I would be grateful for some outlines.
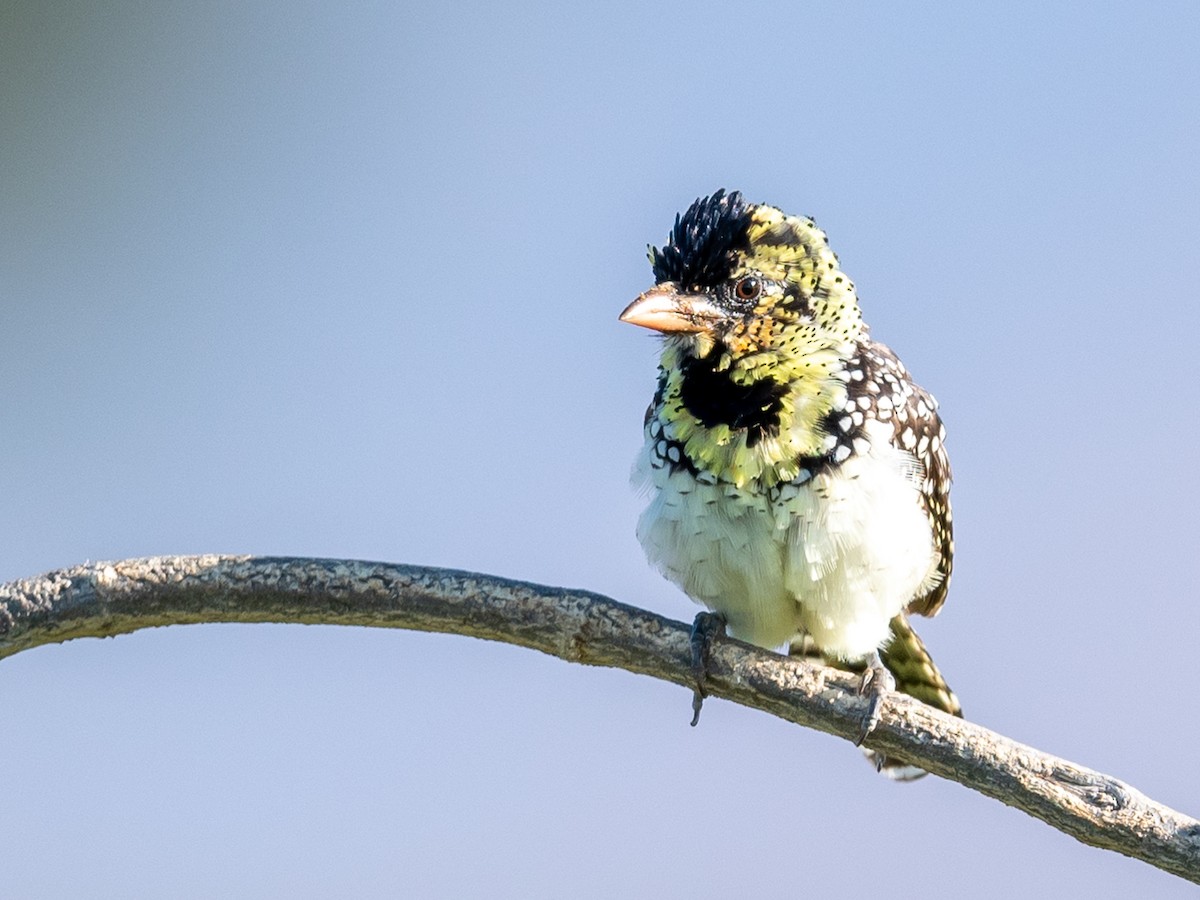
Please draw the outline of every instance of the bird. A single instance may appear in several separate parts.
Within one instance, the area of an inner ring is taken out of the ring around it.
[[[655,284],[626,307],[619,320],[658,332],[662,340],[654,395],[644,419],[644,442],[634,467],[634,481],[649,497],[636,534],[649,561],[703,608],[693,628],[696,724],[704,694],[704,668],[709,642],[723,633],[763,648],[788,650],[862,675],[859,691],[870,698],[859,739],[860,745],[879,721],[881,697],[893,688],[958,717],[963,709],[908,620],[911,615],[933,616],[946,599],[955,554],[950,501],[951,471],[938,403],[916,383],[893,351],[870,336],[853,284],[815,222],[720,189],[677,214],[665,245],[647,247]],[[864,750],[878,770],[897,780],[911,780],[925,773],[902,759]]]

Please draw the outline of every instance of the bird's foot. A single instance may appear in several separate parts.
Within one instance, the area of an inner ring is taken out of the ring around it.
[[[882,701],[885,694],[895,690],[895,680],[891,673],[884,665],[878,652],[874,652],[868,661],[861,677],[858,693],[869,698],[869,706],[862,722],[859,734],[854,743],[860,746],[880,722]]]
[[[694,681],[692,709],[693,717],[690,723],[694,728],[698,723],[704,699],[707,694],[706,687],[711,643],[714,637],[724,637],[726,633],[726,619],[718,613],[702,612],[695,617],[690,636],[691,658],[691,668]]]

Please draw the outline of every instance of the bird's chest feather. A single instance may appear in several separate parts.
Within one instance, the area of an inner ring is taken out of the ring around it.
[[[826,654],[852,659],[871,653],[887,636],[888,623],[934,575],[934,547],[928,521],[918,498],[922,474],[910,454],[893,447],[880,427],[865,451],[806,479],[765,489],[728,484],[660,455],[653,442],[646,444],[636,472],[652,496],[639,522],[638,535],[650,560],[695,600],[725,615],[734,635],[764,647],[780,646],[800,633],[809,633]]]

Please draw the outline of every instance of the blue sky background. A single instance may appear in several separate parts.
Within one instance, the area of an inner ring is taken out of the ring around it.
[[[641,503],[626,485],[654,378],[655,341],[615,317],[651,277],[643,252],[694,197],[724,186],[819,221],[858,287],[867,319],[942,403],[956,476],[957,572],[944,613],[917,624],[974,721],[1119,778],[1183,812],[1200,813],[1194,692],[1200,487],[1195,356],[1200,218],[1200,8],[1192,3],[855,5],[677,3],[517,5],[41,3],[0,6],[0,581],[93,559],[204,552],[339,556],[448,566],[594,590],[685,620],[695,607],[646,566],[632,531]],[[639,896],[804,895],[1185,897],[1191,887],[1145,865],[1085,847],[1042,824],[946,781],[896,785],[875,776],[848,744],[716,701],[692,730],[685,690],[464,638],[329,627],[203,626],[37,649],[0,663],[3,894],[10,897]]]

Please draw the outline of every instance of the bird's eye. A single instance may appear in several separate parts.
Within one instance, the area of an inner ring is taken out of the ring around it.
[[[745,276],[738,281],[734,288],[737,298],[746,301],[750,301],[758,298],[762,291],[762,286],[760,280],[753,276]]]

